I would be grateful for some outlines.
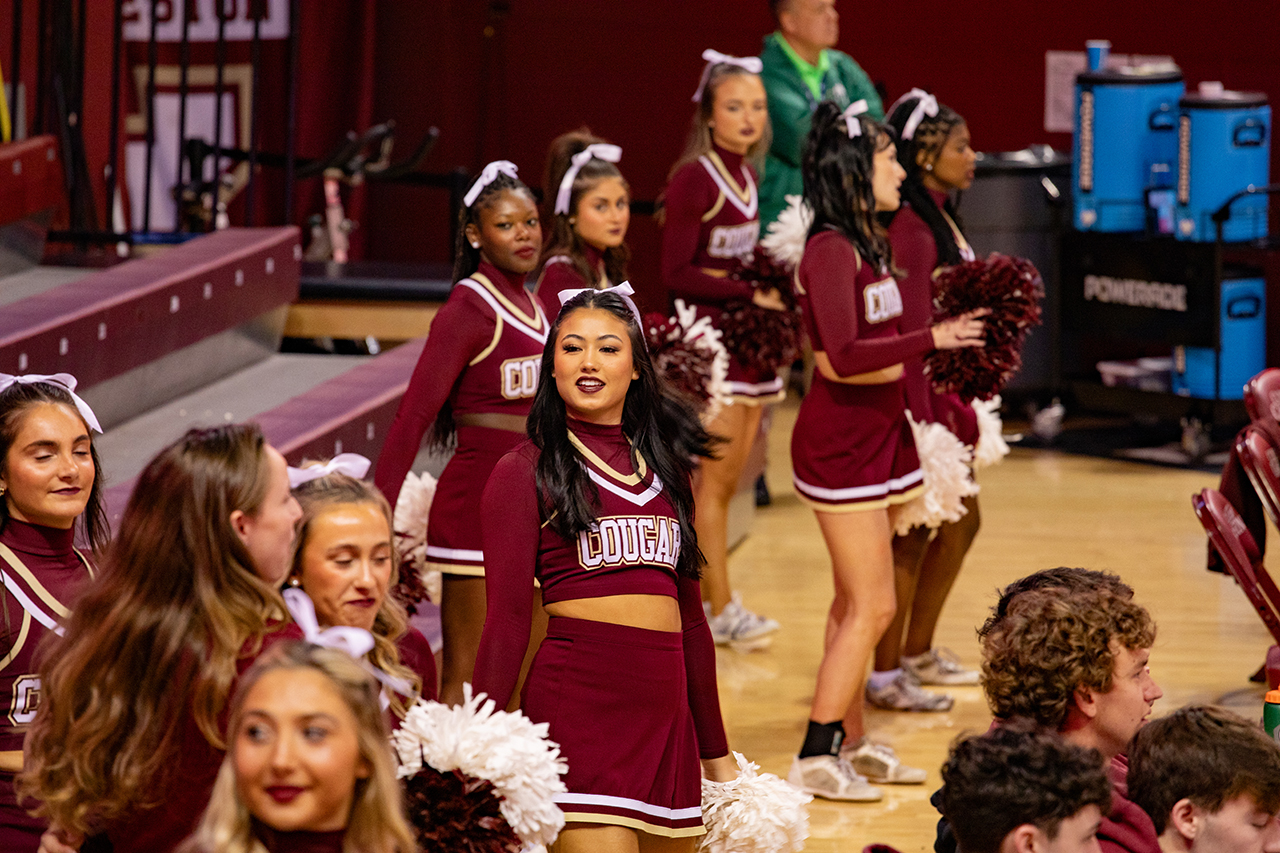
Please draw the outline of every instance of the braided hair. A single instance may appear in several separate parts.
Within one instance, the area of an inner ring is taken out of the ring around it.
[[[903,128],[920,100],[917,96],[901,99],[892,110],[886,122],[900,138],[897,153],[898,160],[906,172],[906,177],[900,189],[902,198],[925,223],[933,235],[937,251],[938,266],[956,265],[963,260],[954,232],[944,216],[944,211],[959,228],[962,222],[950,199],[946,199],[941,210],[922,181],[924,170],[922,164],[933,163],[955,129],[965,124],[964,118],[947,106],[939,104],[936,116],[924,114],[911,139],[901,139]],[[896,211],[882,215],[886,226],[893,219]]]
[[[872,180],[875,154],[894,143],[894,131],[864,114],[858,117],[863,133],[850,138],[840,106],[830,101],[823,101],[815,110],[802,161],[804,198],[815,215],[807,236],[811,237],[827,229],[834,229],[849,239],[861,257],[875,268],[891,268],[891,251],[885,229],[878,220]]]

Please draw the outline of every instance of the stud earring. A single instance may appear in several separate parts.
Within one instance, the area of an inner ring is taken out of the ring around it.
[[[477,249],[481,246],[480,245],[479,242],[471,242],[470,244],[472,248]]]
[[[933,169],[933,165],[930,163],[926,163],[924,167],[926,171],[930,171],[930,173]]]
[[[299,588],[301,585],[300,578],[296,576],[291,576],[288,581],[288,585],[293,588]]]

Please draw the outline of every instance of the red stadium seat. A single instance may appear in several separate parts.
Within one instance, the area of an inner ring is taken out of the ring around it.
[[[1280,593],[1264,567],[1256,544],[1239,515],[1221,493],[1214,489],[1206,489],[1192,496],[1193,507],[1213,546],[1219,553],[1229,573],[1238,583],[1273,637],[1280,643],[1280,619],[1277,615],[1277,605],[1280,601]],[[1274,680],[1279,673],[1274,673],[1268,666],[1268,680],[1273,688],[1277,686]],[[1276,657],[1275,645],[1267,658]]]
[[[1253,424],[1263,428],[1271,437],[1274,443],[1280,446],[1280,368],[1267,368],[1248,381],[1245,385],[1243,399],[1248,413]]]
[[[1236,452],[1250,482],[1259,498],[1268,517],[1280,530],[1280,448],[1265,428],[1256,423],[1245,427],[1237,437]]]

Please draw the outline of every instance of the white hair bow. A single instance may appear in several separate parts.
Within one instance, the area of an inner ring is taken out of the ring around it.
[[[912,98],[918,99],[916,104],[903,127],[901,137],[904,141],[912,139],[920,123],[926,115],[932,117],[938,114],[939,106],[935,96],[918,88],[914,88],[895,103],[894,107]]]
[[[698,86],[692,98],[693,103],[700,103],[714,65],[723,64],[734,65],[754,74],[760,74],[763,67],[761,59],[757,57],[740,57],[724,54],[709,48],[704,50],[701,56],[706,62],[702,71]]]
[[[559,291],[557,295],[562,308],[570,300],[581,293],[590,292],[612,293],[621,297],[627,305],[634,316],[643,333],[644,327],[643,321],[636,305],[632,298],[634,291],[630,283],[625,281],[617,285],[605,288],[590,288],[568,289]]]
[[[25,375],[13,375],[0,373],[0,393],[15,384],[30,384],[45,383],[59,385],[68,392],[78,412],[92,430],[101,434],[103,431],[94,413],[87,403],[74,392],[78,382],[73,375],[65,373],[46,375],[29,374]]]
[[[305,483],[337,473],[341,473],[356,479],[363,479],[367,474],[372,462],[362,455],[354,453],[342,453],[335,456],[326,464],[303,468],[288,467],[288,475],[291,490]]]
[[[593,158],[616,164],[620,161],[622,154],[622,149],[617,145],[606,143],[592,143],[571,158],[571,163],[560,183],[557,194],[554,213],[559,214],[570,214],[569,205],[573,182],[582,167]]]
[[[314,603],[302,589],[290,588],[283,591],[283,598],[292,617],[303,633],[306,641],[315,645],[344,652],[350,656],[365,669],[386,688],[405,696],[412,696],[412,686],[403,680],[382,671],[365,661],[363,657],[375,647],[375,641],[371,632],[355,626],[331,626],[321,630],[315,611]],[[384,694],[382,701],[384,709],[390,702]]]
[[[863,132],[860,116],[868,112],[869,107],[866,99],[859,99],[848,106],[839,117],[845,122],[847,134],[850,139],[861,136]]]
[[[469,189],[464,197],[464,206],[469,208],[475,201],[487,186],[497,179],[500,174],[504,174],[514,179],[518,179],[518,167],[513,163],[505,159],[491,162],[485,166],[480,175]]]

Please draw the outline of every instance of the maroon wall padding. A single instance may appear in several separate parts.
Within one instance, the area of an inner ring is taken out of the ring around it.
[[[0,227],[14,223],[34,214],[57,207],[64,200],[62,167],[54,137],[45,135],[13,143],[0,144]]]
[[[260,424],[269,443],[281,451],[293,466],[307,459],[327,459],[341,452],[354,452],[368,457],[376,464],[383,442],[422,350],[425,338],[408,342],[311,389],[254,418]],[[135,477],[106,489],[105,498],[109,519],[117,524],[137,481]]]
[[[73,373],[84,389],[297,300],[301,251],[298,228],[229,229],[198,238],[143,259],[133,260],[6,306],[0,312],[0,373]]]

